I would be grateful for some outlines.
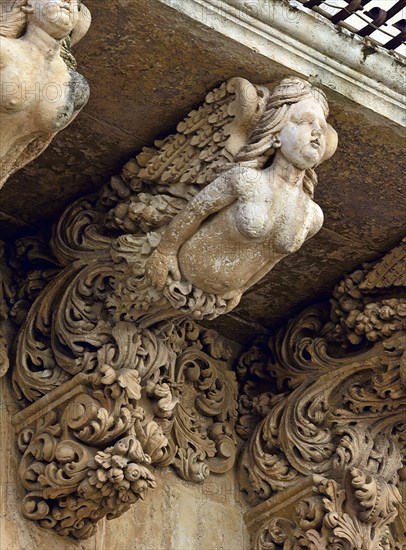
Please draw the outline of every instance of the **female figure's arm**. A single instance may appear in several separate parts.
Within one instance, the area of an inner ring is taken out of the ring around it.
[[[195,234],[203,221],[212,214],[219,211],[236,200],[238,196],[235,183],[237,178],[241,176],[241,168],[237,167],[221,175],[194,197],[188,204],[185,209],[181,212],[171,221],[158,246],[147,262],[145,271],[147,276],[157,288],[162,289],[170,272],[175,280],[180,280],[181,276],[179,270],[177,257],[180,247],[191,237]]]

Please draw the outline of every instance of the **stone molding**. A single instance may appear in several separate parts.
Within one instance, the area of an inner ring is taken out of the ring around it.
[[[237,432],[249,440],[242,453],[239,468],[241,489],[253,507],[247,514],[247,522],[255,549],[285,550],[289,548],[338,549],[402,549],[405,542],[401,512],[404,484],[406,389],[405,373],[406,341],[406,313],[404,296],[406,240],[374,265],[366,265],[340,282],[335,289],[330,308],[321,305],[309,308],[270,338],[269,343],[259,342],[240,358],[238,370],[241,378],[240,415]]]
[[[400,125],[405,125],[403,75],[403,65],[395,54],[389,52],[378,46],[369,46],[362,40],[345,29],[337,29],[333,24],[294,0],[270,0],[266,2],[259,0],[244,1],[239,0],[158,0],[162,3],[230,38],[245,45],[260,54],[291,70],[296,71],[314,82],[331,89]]]

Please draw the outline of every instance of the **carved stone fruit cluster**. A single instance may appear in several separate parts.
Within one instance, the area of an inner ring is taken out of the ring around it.
[[[21,411],[14,420],[19,436],[19,447],[23,455],[19,470],[22,483],[27,493],[23,502],[23,514],[43,527],[52,529],[61,535],[82,539],[94,534],[99,519],[118,517],[156,485],[153,467],[173,465],[180,476],[189,481],[204,481],[211,472],[222,473],[233,467],[236,450],[234,427],[237,406],[235,377],[229,369],[230,352],[224,341],[215,334],[187,322],[151,340],[146,333],[138,333],[135,327],[121,323],[115,332],[115,344],[107,344],[99,350],[93,369],[89,363],[87,374],[83,372],[64,382]]]
[[[270,338],[269,343],[259,342],[240,358],[238,370],[242,386],[238,432],[248,440],[242,454],[239,467],[241,488],[254,508],[246,514],[255,549],[285,550],[295,548],[308,548],[320,550],[399,550],[405,542],[400,513],[402,505],[401,487],[404,482],[406,395],[406,332],[403,326],[403,294],[405,285],[404,243],[377,263],[346,277],[335,290],[331,309],[322,305],[309,308]],[[351,350],[344,352],[336,344],[345,342]]]

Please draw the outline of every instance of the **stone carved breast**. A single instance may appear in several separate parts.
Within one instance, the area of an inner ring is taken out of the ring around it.
[[[90,25],[91,18],[89,10],[82,4],[63,2],[43,2],[43,0],[32,0],[27,7],[25,2],[13,2],[5,0],[0,4],[1,34],[0,49],[1,57],[0,72],[1,83],[0,98],[0,188],[12,174],[34,159],[49,145],[56,133],[66,127],[75,117],[88,100],[89,94],[89,86],[83,77],[75,72],[76,64],[70,48],[85,35]]]
[[[74,115],[86,104],[89,97],[89,86],[85,78],[75,71],[69,69],[61,58],[57,58],[50,63],[40,63],[27,67],[27,60],[30,50],[25,43],[18,45],[19,41],[13,40],[14,58],[1,69],[1,82],[0,113],[17,118],[19,113],[24,113],[25,126],[29,132],[34,124],[37,131],[43,131],[54,132],[63,128],[68,125]],[[3,42],[8,40],[2,37]]]
[[[318,232],[322,226],[324,218],[321,208],[301,189],[289,184],[285,184],[284,192],[280,196],[275,209],[274,230],[270,236],[269,241],[277,252],[283,254],[288,254],[296,251],[302,246],[306,239]]]

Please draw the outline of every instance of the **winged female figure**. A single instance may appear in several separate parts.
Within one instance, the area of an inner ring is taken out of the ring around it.
[[[333,154],[337,145],[337,134],[326,121],[328,110],[325,94],[302,79],[291,77],[271,88],[254,85],[242,78],[231,79],[208,94],[205,102],[177,125],[177,132],[147,148],[126,164],[119,176],[114,176],[100,193],[80,200],[67,209],[55,227],[51,244],[62,270],[44,289],[33,305],[19,334],[14,375],[15,386],[29,401],[47,392],[78,372],[91,370],[99,363],[102,350],[116,342],[118,359],[132,364],[134,357],[126,339],[114,335],[127,333],[132,342],[149,342],[149,353],[140,354],[155,366],[151,349],[159,350],[153,342],[182,319],[213,319],[235,308],[243,293],[269,272],[281,259],[297,250],[322,227],[324,213],[312,198],[317,179],[314,169]]]
[[[313,200],[313,191],[316,180],[314,169],[334,153],[337,143],[336,133],[327,122],[328,108],[325,93],[297,77],[284,80],[275,88],[266,105],[266,113],[250,138],[248,143],[237,155],[234,166],[223,173],[196,195],[180,213],[171,221],[158,246],[146,264],[146,273],[154,286],[162,290],[168,282],[185,280],[205,292],[216,295],[229,302],[227,310],[234,308],[244,292],[262,278],[284,257],[300,248],[304,242],[319,231],[323,223],[323,211]]]

